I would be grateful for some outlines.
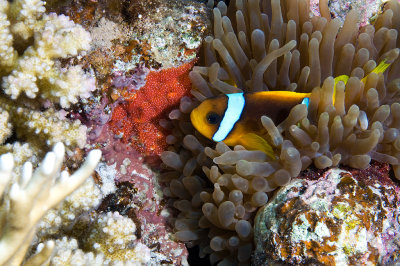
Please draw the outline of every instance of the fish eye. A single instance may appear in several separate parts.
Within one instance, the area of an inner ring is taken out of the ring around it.
[[[220,117],[217,113],[213,112],[209,112],[206,117],[207,121],[211,124],[216,124],[220,121]]]

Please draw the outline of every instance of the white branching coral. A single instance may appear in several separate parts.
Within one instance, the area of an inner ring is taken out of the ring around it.
[[[63,239],[56,240],[56,247],[57,245],[56,251],[50,263],[55,266],[72,265],[102,265],[104,261],[104,254],[93,254],[92,252],[86,253],[83,250],[79,249],[78,241],[75,239],[70,239],[66,237],[61,238]]]
[[[10,115],[9,119],[12,124],[18,138],[21,139],[28,139],[33,136],[36,136],[36,140],[32,140],[31,142],[44,143],[48,146],[51,146],[58,142],[64,142],[67,147],[76,146],[82,148],[86,142],[86,126],[82,125],[79,120],[71,121],[65,118],[62,111],[57,111],[51,108],[41,112],[27,107],[15,106],[12,101],[0,97],[0,104]]]
[[[11,124],[8,122],[9,118],[9,113],[1,108],[0,109],[0,144],[4,143],[4,142],[11,134]]]
[[[114,183],[114,176],[111,176],[112,181],[107,181],[100,169],[105,167],[105,163],[100,162],[95,170],[102,180],[101,185],[96,183],[93,178],[89,178],[77,189],[70,195],[66,197],[62,203],[55,208],[47,212],[47,213],[40,221],[37,226],[37,231],[34,245],[47,239],[57,239],[67,231],[76,238],[81,233],[80,229],[87,230],[92,224],[94,217],[88,218],[98,207],[104,198],[110,194],[115,192],[117,188]],[[73,230],[75,225],[79,229]],[[109,182],[113,182],[113,186],[110,185]]]
[[[30,1],[18,0],[9,4],[6,0],[0,0],[0,71],[3,77],[2,90],[13,99],[17,99],[23,92],[29,98],[40,97],[59,104],[64,108],[78,102],[78,97],[86,98],[95,88],[95,83],[93,78],[85,74],[80,66],[76,66],[63,69],[55,59],[75,56],[80,52],[90,48],[91,35],[80,26],[76,24],[64,15],[44,14],[43,1]],[[14,46],[25,47],[23,54],[19,57]],[[33,37],[32,44],[26,39]]]
[[[43,15],[45,11],[44,2],[40,0],[23,0],[21,1],[15,1],[10,7],[8,13],[10,20],[14,22],[11,28],[12,33],[26,40],[34,34],[34,29],[36,25],[38,19]],[[6,2],[5,0],[1,2]]]
[[[95,228],[105,225],[104,230],[100,230],[94,234],[101,242],[97,243],[91,242],[95,239],[88,239],[90,244],[93,244],[89,248],[90,252],[80,249],[77,239],[64,237],[60,239],[55,240],[55,253],[50,262],[54,266],[63,265],[147,265],[151,264],[151,251],[148,247],[141,243],[132,244],[130,240],[131,236],[123,233],[133,234],[132,229],[134,229],[134,224],[131,220],[116,213],[109,213],[101,215],[99,219],[99,224],[95,224]],[[118,247],[126,247],[121,249]],[[94,252],[92,248],[96,249]],[[101,250],[104,248],[108,250]],[[126,227],[128,229],[122,229]],[[117,238],[122,237],[122,239]]]
[[[26,143],[15,142],[11,144],[9,143],[0,146],[0,154],[12,153],[14,161],[14,164],[13,179],[15,175],[16,176],[20,175],[21,171],[21,168],[24,163],[28,161],[32,163],[32,165],[38,165],[39,159],[37,155],[35,152],[36,148],[33,148],[30,144]]]
[[[46,239],[53,238],[57,238],[60,232],[66,231],[75,223],[85,224],[86,220],[86,214],[98,207],[105,195],[101,193],[99,186],[95,182],[92,178],[88,178],[79,188],[70,195],[66,197],[62,203],[57,207],[47,212],[47,213],[37,224],[36,242],[42,242]],[[86,225],[80,227],[86,228]]]
[[[100,165],[96,169],[103,181],[101,187],[92,178],[88,178],[79,188],[70,195],[56,208],[49,211],[38,223],[36,237],[31,249],[38,249],[40,246],[36,244],[51,240],[55,243],[55,251],[50,260],[51,265],[143,265],[151,261],[151,250],[137,239],[137,226],[132,219],[117,212],[97,213],[96,210],[103,199],[110,193],[116,192],[114,189],[109,189],[110,185],[105,183],[105,179],[101,172],[100,168],[105,167]]]
[[[55,206],[82,184],[93,171],[101,157],[101,153],[98,149],[90,152],[85,162],[80,169],[70,176],[67,171],[61,171],[65,150],[64,145],[59,143],[54,146],[53,151],[48,153],[38,168],[32,173],[32,164],[28,162],[24,164],[21,175],[14,181],[12,177],[13,167],[13,156],[9,153],[5,154],[0,157],[0,194],[2,198],[2,205],[0,209],[0,266],[7,262],[11,265],[19,265],[22,261],[33,237],[35,232],[35,226],[41,218],[47,211]],[[44,247],[40,246],[36,255],[40,258],[43,253],[48,254],[50,249],[54,248],[54,243],[48,242]]]
[[[18,0],[12,1],[0,0],[0,104],[2,117],[0,121],[0,154],[14,150],[19,146],[24,146],[27,142],[34,155],[41,157],[51,146],[60,141],[64,143],[70,152],[77,147],[82,148],[86,143],[86,127],[80,124],[79,120],[71,121],[67,116],[67,112],[58,108],[69,108],[72,104],[76,104],[80,98],[87,98],[95,88],[95,79],[90,73],[86,73],[80,65],[63,64],[60,59],[74,57],[89,49],[91,40],[90,35],[81,25],[77,25],[66,16],[53,13],[47,14],[44,6],[45,2],[40,0]],[[11,131],[14,131],[14,143],[10,143]]]
[[[144,265],[150,262],[151,256],[151,250],[145,245],[136,241],[136,225],[130,218],[123,216],[117,212],[106,212],[98,215],[97,219],[87,219],[80,217],[74,221],[80,225],[75,225],[78,229],[69,236],[57,234],[61,237],[54,237],[55,249],[54,255],[50,260],[51,265]],[[85,238],[75,236],[73,234],[82,229],[84,232]],[[88,196],[82,195],[81,200]],[[45,229],[47,233],[52,230]],[[73,215],[73,212],[67,212]],[[43,235],[44,240],[47,237]],[[67,228],[67,225],[62,228]],[[80,239],[79,244],[77,239]],[[80,211],[74,210],[78,213]]]

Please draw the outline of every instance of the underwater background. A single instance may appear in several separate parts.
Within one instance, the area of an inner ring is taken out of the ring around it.
[[[0,0],[0,265],[196,265],[396,265],[400,263],[400,62],[399,53],[400,5],[399,1],[257,0],[206,1],[184,0],[13,0]],[[238,114],[225,138],[215,143],[213,136],[230,117],[231,112]],[[228,100],[242,93],[245,100],[243,110]],[[305,95],[301,101],[289,104],[288,95]],[[219,115],[210,120],[209,112]]]

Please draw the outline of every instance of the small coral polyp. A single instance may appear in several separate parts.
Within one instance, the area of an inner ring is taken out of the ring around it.
[[[168,151],[161,155],[167,170],[162,176],[170,185],[164,190],[165,194],[176,199],[174,205],[180,212],[175,224],[176,238],[186,242],[189,246],[200,245],[200,255],[210,254],[211,263],[221,261],[227,263],[249,263],[253,248],[253,235],[252,228],[255,212],[268,201],[268,193],[279,187],[287,184],[302,171],[313,165],[320,169],[344,165],[361,169],[367,168],[372,160],[391,164],[396,177],[400,179],[400,97],[400,65],[399,52],[400,4],[396,1],[387,2],[382,13],[378,15],[373,25],[357,26],[357,11],[350,11],[342,26],[339,19],[332,19],[327,13],[325,17],[310,17],[308,0],[281,1],[231,0],[229,8],[221,1],[213,11],[213,36],[206,37],[203,46],[203,65],[194,67],[190,75],[193,87],[191,92],[195,99],[182,98],[179,114],[174,113],[174,133],[166,139],[171,145]],[[268,90],[311,92],[309,108],[302,104],[295,106],[285,120],[277,125],[268,116],[263,116],[260,121],[268,134],[267,140],[273,147],[278,158],[274,161],[259,151],[250,151],[241,146],[229,147],[221,142],[215,145],[189,127],[177,127],[189,122],[188,116],[193,108],[206,99],[221,94],[262,91]],[[372,71],[383,61],[392,65],[382,74]],[[348,81],[335,84],[334,77],[348,75]]]

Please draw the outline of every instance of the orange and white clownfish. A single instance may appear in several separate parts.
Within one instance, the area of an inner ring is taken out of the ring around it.
[[[265,115],[272,119],[277,125],[283,121],[288,115],[290,111],[295,105],[303,103],[308,105],[310,93],[299,93],[288,91],[264,91],[252,93],[236,93],[223,95],[205,100],[196,108],[191,113],[191,121],[196,130],[206,137],[216,142],[222,141],[229,146],[241,145],[250,150],[263,150],[269,157],[274,158],[274,153],[272,148],[262,136],[266,133],[265,129],[262,127],[260,117]]]
[[[191,112],[190,118],[193,125],[202,135],[216,142],[222,141],[229,146],[241,145],[250,150],[259,150],[263,151],[274,160],[275,155],[271,146],[262,136],[267,133],[261,123],[261,116],[267,115],[276,125],[286,119],[291,109],[298,104],[305,104],[308,108],[310,93],[298,93],[290,91],[262,91],[251,93],[237,93],[222,95],[205,100]],[[384,59],[372,72],[377,73],[382,73],[387,69],[389,65]],[[336,84],[340,81],[347,83],[349,76],[342,75],[335,78],[335,85],[334,96],[336,91]],[[365,83],[366,77],[361,80]]]

